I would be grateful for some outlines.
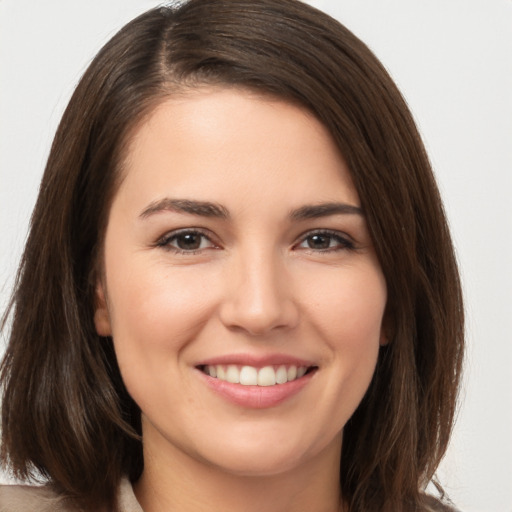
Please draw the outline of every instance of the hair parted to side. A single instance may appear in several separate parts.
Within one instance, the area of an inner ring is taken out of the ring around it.
[[[11,325],[9,343],[1,368],[2,406],[2,461],[17,477],[28,478],[38,474],[50,479],[58,490],[89,508],[115,504],[115,490],[123,474],[137,480],[143,468],[139,409],[123,387],[111,341],[96,334],[93,322],[95,284],[110,204],[122,174],[122,156],[131,131],[164,99],[175,92],[204,84],[248,88],[301,105],[312,111],[329,130],[350,169],[387,284],[388,302],[385,322],[391,342],[381,348],[376,373],[362,403],[345,427],[341,468],[341,488],[351,512],[443,510],[423,494],[446,449],[454,419],[463,355],[463,307],[456,263],[443,208],[425,151],[409,110],[389,75],[368,48],[339,22],[296,0],[191,0],[180,5],[153,9],[129,23],[103,47],[83,76],[63,116],[48,159],[12,299],[2,327]]]

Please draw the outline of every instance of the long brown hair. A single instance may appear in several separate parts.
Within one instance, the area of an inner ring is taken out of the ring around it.
[[[429,510],[432,502],[423,494],[446,449],[454,418],[463,354],[463,308],[457,267],[443,208],[426,153],[409,110],[391,78],[370,50],[338,21],[296,0],[191,0],[176,7],[161,7],[147,12],[129,23],[99,52],[81,80],[65,112],[52,145],[10,305],[2,326],[10,325],[9,344],[1,366],[2,406],[2,461],[17,477],[28,478],[38,475],[49,478],[60,492],[78,500],[85,508],[114,504],[116,488],[123,474],[136,481],[143,468],[139,409],[123,387],[111,341],[97,336],[93,322],[94,286],[110,204],[120,178],[122,157],[131,131],[163,98],[183,88],[211,84],[254,89],[309,108],[329,130],[349,166],[387,284],[388,296],[386,323],[392,341],[381,350],[373,381],[361,404],[345,427],[341,465],[341,490],[351,512]]]

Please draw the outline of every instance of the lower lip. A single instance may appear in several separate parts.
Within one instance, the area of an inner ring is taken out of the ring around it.
[[[234,384],[215,378],[209,376],[200,370],[197,370],[210,388],[219,395],[230,402],[245,408],[262,409],[278,406],[298,393],[310,382],[315,370],[296,380],[282,384],[278,384],[271,386],[262,386]]]

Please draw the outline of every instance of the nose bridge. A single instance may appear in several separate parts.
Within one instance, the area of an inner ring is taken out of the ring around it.
[[[269,247],[257,247],[253,245],[238,249],[233,259],[227,278],[229,282],[223,305],[223,321],[229,327],[242,329],[253,335],[260,335],[265,334],[276,328],[292,327],[298,319],[298,312],[295,304],[290,280],[288,279],[283,258],[275,248]]]

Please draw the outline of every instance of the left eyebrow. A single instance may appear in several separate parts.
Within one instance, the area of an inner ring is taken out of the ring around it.
[[[358,206],[357,206],[344,203],[332,202],[324,203],[303,206],[290,212],[289,217],[293,220],[305,220],[319,218],[333,215],[342,214],[357,215],[364,216],[362,209]]]
[[[140,214],[140,218],[144,219],[160,212],[165,211],[169,211],[207,217],[214,217],[224,219],[229,219],[229,213],[225,207],[217,203],[184,199],[179,199],[165,198],[161,200],[153,202],[146,207]]]

